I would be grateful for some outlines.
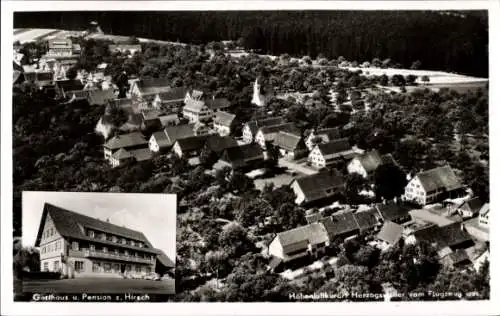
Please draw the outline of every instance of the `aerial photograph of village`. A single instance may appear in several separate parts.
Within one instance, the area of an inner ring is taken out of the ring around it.
[[[51,11],[14,13],[12,105],[13,121],[13,232],[15,240],[24,236],[23,191],[37,191],[176,194],[176,255],[161,265],[157,259],[162,253],[147,238],[168,226],[141,231],[131,219],[121,228],[95,212],[78,214],[79,207],[43,204],[34,208],[33,245],[29,247],[19,242],[14,245],[14,269],[25,276],[64,272],[60,277],[88,271],[85,281],[104,273],[123,276],[135,267],[144,285],[164,275],[175,288],[165,301],[190,302],[326,302],[486,300],[490,298],[489,86],[488,11],[384,11],[269,11]],[[66,261],[56,264],[48,261],[40,236],[47,216],[74,252],[95,242],[84,233],[64,233],[67,225],[102,232],[106,238],[128,238],[123,246],[116,245],[117,255],[128,256],[128,248],[140,255],[115,266],[96,259]],[[148,214],[140,203],[133,211],[144,217]],[[160,275],[154,272],[165,265]]]

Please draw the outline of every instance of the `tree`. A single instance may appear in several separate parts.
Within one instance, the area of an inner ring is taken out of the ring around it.
[[[389,79],[387,75],[385,74],[383,74],[383,75],[379,77],[379,83],[383,86],[387,86],[389,82]]]
[[[430,82],[430,78],[426,75],[425,75],[421,77],[421,81],[425,84],[424,85],[428,84]]]
[[[253,243],[249,240],[246,229],[240,225],[236,223],[230,223],[223,227],[222,231],[219,236],[218,240],[220,247],[222,247],[227,255],[231,258],[239,257],[247,252],[252,251],[254,247]]]
[[[348,174],[345,181],[344,194],[349,204],[356,204],[359,200],[360,199],[359,192],[363,190],[366,184],[365,180],[360,174],[356,173],[352,173]]]
[[[375,192],[377,200],[384,199],[388,200],[400,196],[404,193],[407,182],[405,173],[395,164],[381,164],[375,171],[374,176],[375,188]]]
[[[230,177],[229,183],[229,187],[230,191],[235,191],[240,193],[249,191],[254,189],[256,187],[255,186],[252,180],[247,177],[242,173],[238,171],[234,171],[232,175]]]
[[[74,67],[69,68],[66,72],[66,75],[67,79],[72,80],[76,78],[78,74],[77,71],[78,70]]]

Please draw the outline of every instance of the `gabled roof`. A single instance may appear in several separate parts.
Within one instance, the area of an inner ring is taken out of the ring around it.
[[[115,98],[114,92],[110,89],[109,90],[91,89],[93,90],[88,90],[88,94],[87,98],[89,102],[90,105],[102,105],[106,104],[109,100],[111,100]]]
[[[83,90],[84,86],[82,82],[80,80],[74,79],[72,80],[59,80],[55,81],[56,88],[60,89],[63,91],[74,91]]]
[[[256,143],[249,144],[245,144],[245,145],[228,148],[224,151],[221,159],[227,162],[231,163],[239,161],[245,161],[257,159],[264,159],[262,148]]]
[[[324,157],[328,159],[330,156],[334,156],[341,155],[345,152],[347,152],[352,151],[352,147],[351,147],[347,138],[342,138],[325,143],[317,144],[318,148]]]
[[[313,201],[332,196],[340,189],[344,187],[344,182],[342,176],[332,171],[325,171],[316,174],[300,177],[295,179],[292,183],[297,182],[297,183],[304,194],[306,203],[307,202]]]
[[[228,99],[226,98],[215,98],[213,99],[207,99],[205,102],[206,106],[210,109],[215,110],[228,108],[230,105],[230,103]]]
[[[236,115],[228,112],[222,111],[218,111],[215,113],[214,122],[216,124],[221,124],[219,125],[230,127],[233,123],[236,117]]]
[[[187,92],[187,89],[183,87],[174,87],[167,91],[161,92],[158,95],[160,99],[164,102],[184,100],[184,98]]]
[[[449,191],[457,189],[462,187],[461,183],[460,183],[458,178],[455,174],[451,167],[447,165],[447,166],[438,167],[433,169],[428,170],[417,174],[416,176],[419,180],[422,185],[423,189],[427,192],[432,191],[439,189],[443,189]]]
[[[387,204],[379,203],[375,206],[384,220],[385,221],[396,221],[400,219],[406,218],[410,216],[410,210],[412,209],[404,205],[393,203],[395,202],[388,202]]]
[[[285,252],[289,252],[300,249],[307,248],[308,244],[317,244],[325,242],[326,243],[329,239],[328,233],[323,224],[319,223],[313,223],[311,224],[295,228],[278,234],[277,237]]]
[[[385,221],[383,226],[382,227],[380,232],[378,233],[377,238],[390,244],[390,245],[394,245],[402,238],[404,227],[391,221]]]
[[[164,266],[168,268],[173,268],[175,267],[175,263],[161,250],[159,250],[159,255],[157,258],[158,261]]]
[[[139,247],[123,244],[119,244],[120,247],[125,247],[131,249],[139,250],[158,254],[159,250],[154,249],[152,245],[142,232],[141,232],[107,222],[78,213],[61,208],[48,203],[45,203],[41,221],[36,241],[35,246],[39,246],[40,244],[43,228],[47,215],[49,215],[53,222],[59,234],[60,234],[64,237],[68,237],[83,240],[93,241],[113,245],[117,245],[115,243],[94,238],[85,235],[82,228],[88,228],[101,231],[108,233],[142,242],[148,247]]]
[[[276,125],[284,124],[286,120],[282,117],[272,117],[270,118],[262,119],[250,121],[245,124],[249,127],[249,128],[252,134],[254,134],[262,127]]]
[[[153,109],[149,109],[151,110],[143,110],[142,112],[142,116],[144,120],[153,120],[159,118],[159,117],[162,113],[161,111]]]
[[[148,149],[150,148],[143,148],[141,149],[130,150],[129,152],[130,154],[136,161],[143,161],[148,160],[152,158],[152,152]]]
[[[415,232],[414,234],[416,241],[426,241],[432,244],[436,244],[439,249],[446,247],[452,247],[472,240],[471,236],[466,232],[462,229],[460,221],[443,226],[432,226]]]
[[[137,132],[133,132],[133,133],[118,135],[114,137],[107,141],[103,146],[112,150],[122,148],[132,147],[140,145],[144,145],[148,144],[148,142],[141,133]]]
[[[225,150],[225,149],[238,146],[238,142],[232,137],[230,136],[226,136],[222,137],[218,135],[213,135],[209,136],[205,144],[206,147],[210,150],[214,152],[219,153]]]
[[[156,142],[160,148],[165,148],[169,146],[170,144],[166,135],[164,131],[160,131],[152,134],[151,138],[155,137],[154,138]]]
[[[189,111],[197,113],[199,113],[205,105],[205,102],[202,100],[200,100],[188,99],[183,109]]]
[[[291,151],[303,149],[307,149],[305,143],[303,139],[300,135],[298,135],[285,131],[281,131],[277,133],[274,139],[274,145],[286,150]]]
[[[172,145],[179,139],[190,137],[194,136],[193,125],[194,124],[183,124],[181,125],[173,126],[165,128],[165,132],[169,145]]]
[[[358,224],[358,225],[362,231],[371,229],[377,226],[379,223],[380,214],[379,213],[375,208],[371,208],[371,209],[354,213],[354,216]]]
[[[123,98],[117,99],[119,98],[114,98],[110,100],[108,100],[108,104],[111,106],[115,106],[121,108],[126,108],[130,107],[134,108],[137,104],[137,101],[134,100],[130,98]]]
[[[462,210],[471,212],[474,214],[478,214],[480,211],[483,205],[482,201],[477,197],[473,198],[471,200],[465,201],[456,208],[461,209],[463,209]]]
[[[323,142],[329,142],[333,140],[341,138],[340,137],[340,133],[338,128],[325,128],[327,129],[323,129],[313,130],[309,136],[312,134],[313,136],[321,138]]]
[[[112,158],[118,160],[122,160],[127,159],[132,157],[132,154],[131,156],[130,152],[123,148],[120,149],[112,155]]]
[[[354,216],[353,212],[342,212],[325,218],[321,220],[325,227],[331,239],[332,239],[338,236],[341,236],[347,233],[356,232],[359,228]]]
[[[164,78],[149,78],[147,79],[143,79],[135,81],[134,84],[137,85],[138,90],[141,95],[155,95],[159,93],[167,92],[171,90],[171,86],[170,88],[168,79]]]
[[[375,171],[378,166],[385,164],[396,164],[391,154],[382,155],[381,156],[377,150],[372,150],[356,157],[353,159],[358,159],[366,173],[370,173]]]
[[[207,135],[202,135],[200,136],[194,136],[185,138],[177,139],[177,141],[176,142],[183,152],[187,152],[200,149],[204,146],[206,141],[209,136]]]

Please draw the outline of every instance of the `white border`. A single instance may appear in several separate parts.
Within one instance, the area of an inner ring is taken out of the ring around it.
[[[498,75],[500,50],[498,45],[500,16],[500,2],[495,0],[487,1],[352,1],[251,1],[186,1],[182,2],[136,1],[67,1],[62,2],[32,1],[1,2],[1,35],[2,46],[1,81],[2,85],[1,134],[1,185],[1,220],[2,260],[1,315],[8,315],[137,315],[141,314],[154,315],[174,314],[179,315],[203,314],[208,315],[272,315],[334,314],[339,315],[355,314],[360,315],[404,315],[423,314],[462,315],[499,314],[500,310],[498,281],[500,274],[492,263],[491,276],[491,300],[487,302],[419,302],[385,303],[253,303],[249,306],[243,303],[156,303],[152,304],[130,303],[25,303],[13,303],[12,284],[12,141],[11,134],[12,126],[11,91],[12,65],[11,61],[12,45],[13,11],[135,10],[278,10],[301,10],[305,9],[328,10],[400,10],[489,9],[490,35],[490,135],[498,135],[500,127],[493,119],[498,117],[497,107],[500,103],[500,96]],[[490,188],[492,198],[491,203],[493,223],[500,221],[500,216],[496,216],[499,203],[495,198],[498,186],[492,176],[500,174],[495,162],[499,161],[496,137],[490,137]],[[497,240],[499,233],[491,228],[491,262],[499,262]]]

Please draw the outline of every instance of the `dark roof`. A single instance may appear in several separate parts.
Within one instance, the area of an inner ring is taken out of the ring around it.
[[[482,201],[477,197],[473,198],[471,200],[465,201],[460,205],[457,207],[460,209],[469,211],[475,214],[479,213],[483,205]]]
[[[123,148],[132,147],[140,145],[144,145],[148,144],[148,142],[141,133],[137,132],[133,132],[133,133],[118,135],[112,138],[105,143],[104,146],[112,150],[115,149]]]
[[[194,124],[183,124],[181,125],[166,127],[164,131],[168,139],[169,145],[172,145],[179,139],[190,137],[194,136],[193,125]]]
[[[282,259],[278,257],[272,256],[272,258],[269,263],[268,266],[271,269],[275,269],[277,267],[282,263]]]
[[[390,221],[385,221],[383,226],[382,227],[380,232],[378,233],[377,238],[390,244],[391,245],[395,245],[401,238],[402,237],[404,228],[400,225]]]
[[[214,123],[229,127],[234,121],[236,117],[236,115],[228,112],[222,111],[218,111],[216,113],[215,112]]]
[[[461,249],[459,249],[453,252],[448,255],[451,261],[454,265],[462,263],[470,260],[465,250]]]
[[[226,136],[222,137],[218,135],[213,135],[209,136],[205,144],[205,145],[209,149],[214,152],[219,153],[225,150],[225,149],[238,146],[238,142],[232,137],[230,136]]]
[[[262,148],[256,143],[250,143],[252,144],[247,144],[240,146],[232,147],[225,150],[223,154],[221,159],[230,163],[238,161],[244,161],[251,160],[259,158],[264,159]]]
[[[374,172],[377,168],[379,166],[383,164],[395,164],[395,162],[391,154],[382,155],[381,156],[377,150],[374,150],[367,152],[353,159],[358,159],[366,172],[369,173]]]
[[[291,151],[303,149],[307,149],[304,141],[302,137],[299,135],[284,131],[281,131],[275,136],[274,141],[274,145],[286,150]]]
[[[183,87],[174,87],[167,91],[161,92],[158,94],[161,100],[165,102],[172,101],[184,100],[184,98],[187,92],[187,89]]]
[[[408,207],[403,205],[397,204],[393,202],[390,202],[386,204],[380,203],[375,206],[384,220],[385,221],[396,221],[409,217],[410,215],[409,213],[411,209]]]
[[[325,227],[331,239],[335,238],[337,236],[341,236],[348,233],[356,232],[359,228],[354,216],[353,212],[342,212],[344,213],[339,213],[325,218],[321,220]]]
[[[164,266],[168,268],[173,268],[175,267],[175,263],[161,250],[159,250],[160,253],[158,257],[157,255],[157,260]]]
[[[343,139],[339,139],[331,141],[327,143],[322,143],[317,145],[323,156],[327,156],[341,153],[345,151],[349,151],[353,149],[351,147],[347,138],[341,138]]]
[[[144,248],[122,244],[118,244],[119,246],[137,250],[146,251],[154,253],[158,253],[158,249],[154,249],[152,245],[142,232],[137,231],[121,226],[116,225],[58,207],[45,202],[42,218],[35,245],[36,246],[40,246],[41,237],[43,230],[43,224],[46,220],[46,216],[49,215],[53,221],[58,233],[64,237],[68,237],[98,242],[113,245],[118,245],[115,243],[97,239],[85,235],[82,228],[86,227],[108,233],[142,242],[148,247]]]
[[[200,136],[194,136],[185,138],[177,139],[176,143],[177,143],[183,152],[185,151],[189,152],[190,151],[201,149],[205,144],[209,136],[207,135],[204,135]]]
[[[164,131],[159,131],[161,132],[157,132],[153,133],[151,137],[155,137],[154,138],[159,147],[162,148],[168,147],[170,144],[166,135]]]
[[[222,109],[226,108],[230,106],[230,103],[228,99],[226,98],[217,98],[213,99],[207,99],[205,102],[206,106],[209,108],[213,110]]]
[[[432,244],[436,244],[439,249],[446,247],[452,247],[463,243],[472,240],[471,236],[466,232],[462,228],[460,222],[456,222],[445,226],[431,226],[425,229],[420,230],[415,232],[414,235],[417,241],[426,241]]]
[[[275,134],[281,132],[279,131],[298,132],[298,135],[300,135],[300,131],[295,127],[294,123],[285,123],[283,124],[274,125],[270,126],[266,126],[262,127],[259,129],[264,135],[269,134]]]
[[[416,176],[420,181],[423,187],[426,192],[433,191],[439,189],[443,189],[447,191],[451,191],[462,187],[461,183],[450,166],[446,165],[446,166],[439,167],[422,172],[417,174]]]
[[[374,228],[375,227],[379,224],[379,220],[380,216],[378,212],[375,208],[371,208],[371,209],[354,213],[354,216],[358,224],[358,225],[362,231]]]
[[[72,80],[59,80],[55,81],[56,88],[61,89],[66,92],[67,91],[74,91],[83,90],[84,86],[80,80],[74,79]]]
[[[171,89],[169,85],[169,80],[165,78],[150,78],[146,79],[143,79],[135,81],[140,93],[143,95],[148,95],[161,93],[170,91]]]
[[[301,177],[295,179],[292,183],[296,181],[299,186],[304,194],[306,202],[308,202],[324,198],[331,196],[335,194],[337,190],[343,188],[344,184],[343,178],[335,172],[331,171],[326,171],[315,174]]]
[[[93,89],[88,91],[88,93],[87,98],[90,105],[102,105],[106,104],[108,100],[111,100],[115,98],[114,92],[110,89],[106,90]]]
[[[145,148],[141,149],[129,150],[130,155],[138,161],[143,161],[151,159],[153,155],[149,148]]]
[[[339,139],[341,136],[338,128],[328,128],[326,129],[320,129],[313,131],[312,132],[314,136],[319,137],[324,141],[322,142],[329,142],[336,139]]]
[[[246,123],[253,135],[254,134],[259,130],[259,128],[267,126],[278,125],[285,123],[285,119],[282,117],[273,117],[269,118],[250,121]]]

